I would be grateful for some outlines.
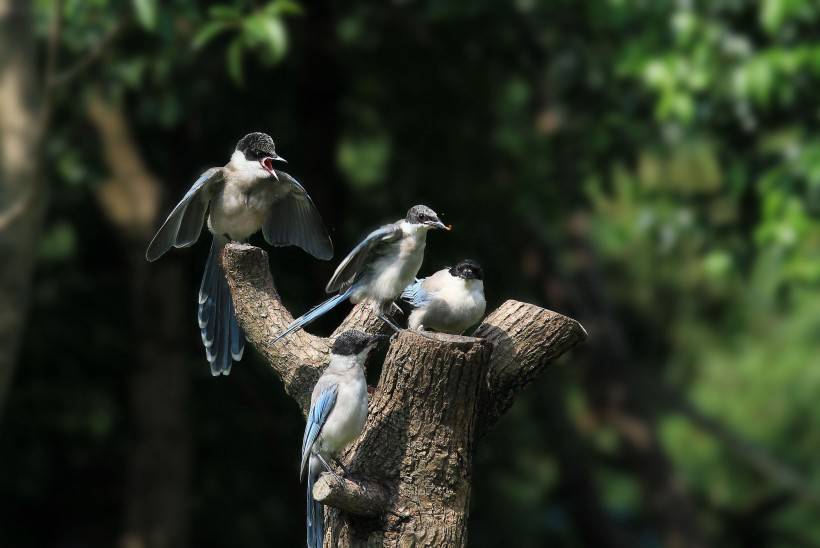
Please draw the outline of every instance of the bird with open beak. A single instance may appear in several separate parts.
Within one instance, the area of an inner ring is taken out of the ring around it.
[[[241,359],[244,349],[244,335],[236,320],[232,298],[220,262],[221,251],[229,241],[243,241],[261,229],[267,243],[276,246],[298,246],[316,258],[329,261],[333,254],[332,243],[320,215],[305,189],[288,173],[275,168],[275,162],[286,163],[276,152],[272,138],[265,133],[255,132],[247,135],[238,142],[229,162],[223,167],[210,168],[201,175],[169,215],[152,240],[145,255],[148,261],[155,261],[172,247],[189,247],[197,241],[205,220],[213,238],[199,293],[198,321],[212,375],[228,374],[233,362]]]

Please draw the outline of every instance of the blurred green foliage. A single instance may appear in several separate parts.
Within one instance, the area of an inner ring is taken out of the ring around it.
[[[820,391],[820,112],[816,96],[820,78],[820,8],[813,0],[598,0],[348,3],[234,0],[214,2],[137,0],[127,9],[120,2],[66,0],[63,48],[68,62],[80,58],[118,24],[124,29],[101,61],[64,95],[47,148],[54,204],[39,251],[41,262],[30,333],[0,443],[2,492],[10,494],[0,524],[17,546],[111,545],[121,524],[122,469],[128,442],[123,383],[132,350],[124,315],[129,267],[89,193],[107,176],[97,142],[84,137],[90,129],[80,102],[92,86],[125,105],[135,137],[152,169],[167,183],[169,205],[204,166],[221,163],[244,131],[269,130],[329,222],[339,256],[367,229],[398,216],[412,203],[428,202],[457,227],[447,238],[431,238],[424,273],[468,255],[484,263],[491,306],[511,297],[534,302],[576,316],[590,331],[590,342],[531,388],[478,451],[470,538],[472,546],[589,546],[574,510],[567,463],[583,466],[610,521],[638,546],[659,546],[664,536],[639,469],[618,464],[626,442],[603,416],[595,394],[642,378],[637,394],[661,443],[711,545],[788,547],[820,545],[818,503],[805,492],[820,493],[817,395]],[[196,450],[192,546],[263,546],[301,543],[303,505],[295,467],[301,421],[265,367],[248,358],[226,379],[209,379],[191,318],[188,352],[193,383],[192,436]],[[740,453],[665,402],[652,386],[675,392],[800,476],[800,489],[762,474]],[[272,252],[274,275],[292,309],[303,310],[318,298],[332,265],[316,264],[290,249]],[[24,514],[46,501],[62,535],[20,529]],[[192,303],[205,245],[178,254],[189,273],[187,294],[168,296]],[[46,36],[53,2],[38,0],[37,33]],[[760,515],[755,509],[785,492],[785,502]]]

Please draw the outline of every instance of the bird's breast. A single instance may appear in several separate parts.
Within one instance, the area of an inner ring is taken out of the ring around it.
[[[355,439],[363,429],[367,414],[368,399],[366,381],[363,374],[351,380],[340,384],[336,402],[321,432],[321,451],[335,455]]]
[[[248,187],[229,183],[223,186],[222,192],[218,194],[212,202],[209,224],[212,231],[218,234],[226,234],[236,240],[244,240],[260,229],[274,197],[273,187],[261,182],[255,186]]]
[[[452,283],[448,284],[436,293],[435,297],[429,304],[421,322],[427,327],[450,333],[459,333],[478,322],[484,314],[486,303],[482,292],[476,288],[468,288],[460,279],[454,279]]]
[[[368,287],[369,298],[383,302],[393,300],[413,281],[421,266],[423,260],[424,242],[408,244],[403,240],[392,252],[384,255],[377,260],[370,271]]]

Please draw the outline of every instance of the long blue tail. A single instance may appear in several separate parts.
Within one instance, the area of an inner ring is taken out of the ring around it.
[[[214,236],[203,276],[199,294],[198,319],[202,339],[206,352],[206,357],[210,365],[212,375],[229,374],[233,361],[241,360],[244,349],[244,335],[236,319],[234,307],[227,281],[219,261],[221,252],[227,242],[225,238]]]
[[[314,501],[312,492],[315,481],[319,476],[321,472],[321,467],[315,458],[311,457],[308,466],[309,468],[307,476],[307,513],[306,517],[307,537],[307,548],[322,548],[324,533],[324,507],[321,503]]]
[[[272,341],[274,343],[282,338],[299,329],[307,325],[331,310],[349,297],[354,288],[348,288],[346,291],[335,296],[314,307],[309,311],[296,319]]]

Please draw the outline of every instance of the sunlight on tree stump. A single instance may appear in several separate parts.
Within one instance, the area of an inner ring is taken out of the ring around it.
[[[546,365],[585,339],[587,333],[577,321],[530,304],[509,300],[488,315],[471,337],[437,334],[427,337],[405,330],[391,341],[375,393],[371,396],[366,424],[361,435],[340,459],[351,474],[341,481],[325,473],[314,487],[314,497],[327,505],[325,546],[364,546],[466,546],[473,459],[476,443],[511,406],[516,396],[542,372]],[[327,363],[332,340],[300,331],[273,345],[270,341],[293,320],[274,286],[265,251],[250,245],[228,244],[223,259],[238,318],[248,338],[282,380],[286,391],[307,415],[312,388]],[[333,335],[348,329],[385,333],[392,332],[365,307],[357,304]]]

